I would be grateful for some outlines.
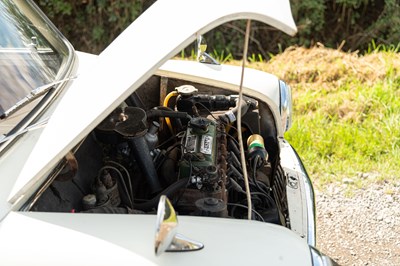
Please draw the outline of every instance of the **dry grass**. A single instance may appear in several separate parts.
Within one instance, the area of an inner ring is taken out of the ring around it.
[[[359,56],[357,52],[347,53],[340,50],[332,49],[320,46],[309,49],[298,47],[292,47],[286,50],[282,53],[272,58],[267,64],[261,63],[256,63],[252,64],[253,67],[272,73],[287,81],[291,84],[310,84],[314,88],[322,86],[334,90],[335,87],[340,87],[348,82],[349,78],[358,80],[366,85],[372,85],[376,80],[386,78],[388,74],[388,69],[394,68],[392,75],[400,74],[400,54],[395,55],[392,53],[374,53],[363,56]]]
[[[318,46],[310,49],[300,47],[292,47],[288,49],[283,53],[272,58],[267,64],[263,63],[254,63],[250,66],[268,72],[273,73],[290,84],[293,89],[293,95],[295,100],[306,94],[318,94],[321,98],[330,93],[338,93],[340,97],[335,104],[330,104],[322,106],[315,103],[311,103],[297,106],[297,110],[303,113],[305,107],[309,111],[313,111],[317,108],[322,108],[324,112],[330,115],[336,115],[343,119],[357,122],[362,120],[371,107],[370,101],[362,96],[355,98],[350,95],[342,95],[352,87],[357,86],[372,87],[380,80],[384,80],[388,78],[396,78],[400,73],[400,54],[382,52],[359,56],[357,52],[347,53],[340,50],[332,49]]]

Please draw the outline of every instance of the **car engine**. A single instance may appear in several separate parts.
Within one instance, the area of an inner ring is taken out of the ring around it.
[[[167,88],[174,87],[163,94],[157,85],[162,81],[162,77],[154,76],[110,114],[72,151],[65,158],[53,172],[48,181],[25,208],[31,211],[83,212],[92,213],[155,213],[160,195],[167,195],[180,215],[189,215],[247,219],[247,203],[245,190],[244,171],[241,162],[236,123],[239,107],[242,114],[242,130],[253,209],[252,219],[267,222],[289,226],[287,203],[285,191],[286,181],[282,170],[279,165],[279,149],[273,116],[267,105],[253,98],[245,96],[242,102],[230,91],[194,83],[170,79]]]

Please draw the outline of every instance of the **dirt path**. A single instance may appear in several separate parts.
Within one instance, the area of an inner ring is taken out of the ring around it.
[[[346,184],[330,185],[323,194],[321,191],[316,191],[317,223],[317,247],[324,253],[330,256],[334,259],[341,265],[400,265],[400,182],[397,184],[384,184],[380,185],[374,184],[365,189],[357,189],[352,196],[346,197],[343,192],[345,189]]]

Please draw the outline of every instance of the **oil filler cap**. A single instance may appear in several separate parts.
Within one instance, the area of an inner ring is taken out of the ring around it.
[[[203,117],[195,117],[190,120],[190,125],[194,131],[195,131],[198,133],[206,133],[211,122],[212,121],[208,119]]]

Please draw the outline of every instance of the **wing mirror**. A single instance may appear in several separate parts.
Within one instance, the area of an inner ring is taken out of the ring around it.
[[[197,61],[201,63],[203,63],[215,65],[220,65],[220,63],[210,55],[207,53],[206,52],[207,48],[207,44],[205,38],[201,35],[200,34],[197,38]]]
[[[172,252],[193,251],[200,250],[205,246],[201,243],[187,238],[177,233],[178,221],[176,213],[171,203],[168,198],[164,194],[160,198],[158,206],[156,226],[155,243],[155,253],[157,256],[165,252]]]

